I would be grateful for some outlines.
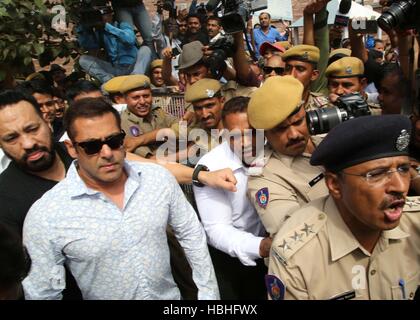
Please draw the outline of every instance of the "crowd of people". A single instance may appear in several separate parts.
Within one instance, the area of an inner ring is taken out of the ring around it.
[[[124,0],[94,8],[103,18],[92,25],[80,24],[74,29],[82,53],[71,76],[60,64],[32,74],[12,88],[0,90],[0,299],[123,299],[211,300],[356,299],[415,299],[420,283],[420,105],[414,94],[413,76],[415,71],[409,52],[418,50],[419,37],[408,31],[385,30],[387,38],[374,40],[348,24],[349,39],[343,37],[344,29],[328,26],[328,0],[312,0],[305,6],[303,42],[292,41],[288,28],[277,29],[272,23],[270,12],[260,13],[258,27],[244,22],[243,32],[224,33],[221,17],[195,1],[175,17],[151,19],[142,1]],[[179,115],[170,113],[168,107],[175,95],[183,100]]]

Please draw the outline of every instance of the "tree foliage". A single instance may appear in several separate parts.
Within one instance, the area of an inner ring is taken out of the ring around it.
[[[58,3],[51,3],[47,1],[39,0],[0,0],[0,64],[4,67],[0,71],[0,82],[5,76],[4,66],[14,68],[31,65],[33,58],[39,60],[41,66],[45,66],[58,57],[67,59],[66,63],[70,61],[70,57],[76,57],[78,55],[76,42],[68,29],[62,32],[58,32],[53,26],[52,21],[58,15],[50,10]],[[72,12],[79,1],[75,0],[63,1],[63,3],[66,8],[66,12]],[[67,23],[71,22],[71,15],[66,14],[65,19]]]

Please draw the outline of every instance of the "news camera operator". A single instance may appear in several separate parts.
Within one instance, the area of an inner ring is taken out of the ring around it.
[[[146,73],[152,58],[152,52],[150,48],[146,46],[142,46],[138,49],[137,40],[133,28],[128,22],[113,22],[114,15],[111,7],[105,6],[94,6],[83,13],[81,23],[76,29],[77,38],[80,46],[89,52],[80,57],[79,64],[86,73],[104,83],[116,76],[132,74],[142,74]],[[104,48],[108,60],[104,60],[90,53]]]

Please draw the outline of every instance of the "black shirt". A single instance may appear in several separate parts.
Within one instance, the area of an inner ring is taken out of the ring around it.
[[[8,225],[21,235],[24,221],[26,215],[33,203],[42,197],[44,193],[48,191],[55,186],[58,182],[42,178],[26,172],[19,168],[13,160],[7,168],[0,176],[0,222],[4,223]],[[55,147],[58,155],[63,162],[67,173],[67,171],[73,159],[69,155],[66,150],[64,145],[56,142]]]

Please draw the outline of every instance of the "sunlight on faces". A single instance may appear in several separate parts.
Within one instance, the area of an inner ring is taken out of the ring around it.
[[[221,114],[223,106],[224,101],[224,97],[213,97],[215,98],[206,99],[192,103],[197,120],[201,123],[203,127],[207,129],[211,129],[216,128],[219,124],[221,120]]]
[[[275,151],[285,155],[294,157],[302,154],[306,149],[310,136],[307,126],[305,109],[302,106],[299,111],[272,129],[266,130],[265,135],[268,141]]]
[[[0,111],[0,144],[5,154],[10,158],[16,162],[19,167],[26,171],[39,172],[47,169],[51,167],[55,158],[55,154],[51,130],[47,123],[39,115],[31,104],[26,101],[21,101],[16,104],[4,107]]]
[[[330,78],[328,81],[328,85],[329,93],[332,94],[330,93],[340,96],[353,93],[362,92],[363,92],[364,86],[365,88],[366,79],[362,79],[358,77],[351,77],[347,78]]]
[[[295,60],[290,59],[285,62],[285,75],[291,75],[298,80],[304,85],[305,91],[309,89],[311,82],[316,80],[319,75],[319,71],[314,69],[314,67],[311,63]]]
[[[340,212],[348,225],[360,226],[373,230],[389,230],[398,226],[402,213],[410,182],[409,165],[409,158],[406,156],[398,156],[372,160],[348,168],[342,169],[346,174],[339,173],[335,174],[328,173],[326,177],[327,185],[331,194],[341,208]],[[373,181],[367,181],[365,177],[349,175],[352,174],[365,175],[367,172],[382,178],[374,177]],[[394,171],[392,173],[384,174],[388,170]],[[398,168],[401,172],[395,172]]]
[[[77,145],[73,145],[70,141],[65,141],[70,155],[78,160],[78,166],[79,174],[85,182],[90,182],[95,185],[96,184],[113,183],[122,177],[125,154],[123,146],[117,149],[113,150],[107,145],[103,145],[99,153],[92,155],[87,155],[83,148]],[[109,137],[120,133],[121,130],[117,123],[115,116],[111,113],[107,113],[101,116],[90,118],[77,118],[71,126],[74,134],[74,141],[78,143],[93,140],[99,139],[103,140]]]
[[[125,98],[129,111],[139,117],[146,117],[150,112],[153,100],[151,89],[147,88],[147,89],[132,90],[125,94]]]

